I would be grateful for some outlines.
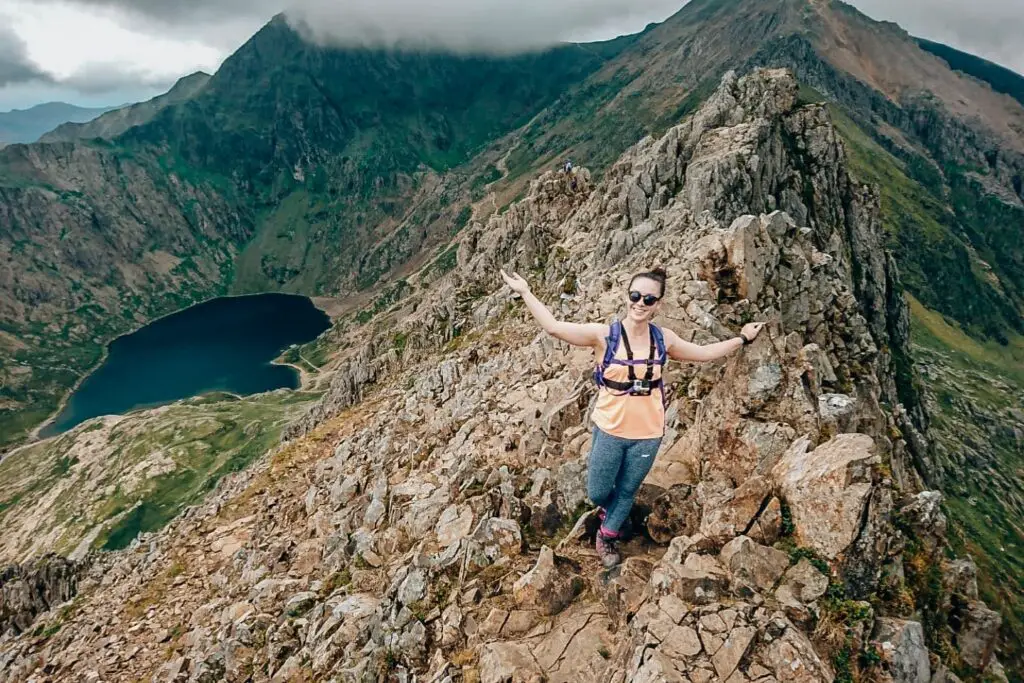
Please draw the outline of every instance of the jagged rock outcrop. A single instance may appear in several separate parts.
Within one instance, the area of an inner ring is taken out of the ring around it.
[[[919,447],[903,439],[892,352],[907,343],[886,321],[901,315],[891,263],[880,250],[855,245],[878,244],[877,198],[846,175],[843,150],[822,107],[798,107],[795,80],[785,72],[763,71],[738,79],[730,74],[704,108],[659,140],[644,139],[594,187],[587,175],[545,174],[508,211],[462,233],[452,273],[423,285],[352,338],[367,342],[340,355],[331,388],[276,452],[158,533],[98,561],[82,580],[76,611],[45,639],[15,638],[0,642],[0,681],[55,679],[257,680],[604,681],[830,681],[871,665],[878,676],[921,676],[930,638],[986,642],[988,621],[949,619],[955,607],[929,595],[928,634],[900,598],[919,590],[913,571],[940,564],[944,521],[906,454]],[[648,485],[655,536],[677,533],[664,550],[640,539],[626,546],[623,566],[605,574],[587,541],[585,469],[591,355],[547,339],[498,285],[498,265],[529,273],[538,293],[568,319],[609,320],[618,310],[628,275],[656,261],[671,271],[662,323],[698,343],[727,338],[746,319],[770,321],[758,342],[724,363],[671,368],[667,436]],[[876,631],[893,647],[878,652],[870,640]]]
[[[873,486],[871,479],[873,467],[879,463],[872,438],[863,434],[843,434],[815,448],[812,454],[807,452],[808,441],[804,439],[795,442],[773,469],[773,474],[792,512],[796,538],[801,544],[812,548],[828,559],[834,559],[847,550],[860,533],[863,518]]]
[[[77,582],[81,566],[60,556],[48,555],[25,565],[14,565],[0,569],[0,634],[19,634],[29,629],[38,615],[49,611],[72,599],[77,591]]]

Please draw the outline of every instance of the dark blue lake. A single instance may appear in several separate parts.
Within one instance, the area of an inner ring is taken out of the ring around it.
[[[329,327],[329,318],[305,297],[281,294],[262,294],[251,296],[218,298],[173,314],[112,342],[105,362],[80,385],[56,420],[40,432],[43,437],[59,434],[93,417],[125,413],[138,408],[152,407],[213,391],[224,391],[242,395],[249,395],[281,388],[298,388],[299,374],[291,367],[271,364],[272,360],[292,344],[310,342]]]

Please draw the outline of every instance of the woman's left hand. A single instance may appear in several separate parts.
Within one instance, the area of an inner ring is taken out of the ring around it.
[[[508,274],[501,268],[500,273],[505,282],[512,290],[514,292],[520,295],[524,295],[530,291],[529,283],[517,273],[513,272],[512,276]]]
[[[762,322],[755,323],[749,323],[742,328],[741,335],[751,342],[754,341],[766,323]]]

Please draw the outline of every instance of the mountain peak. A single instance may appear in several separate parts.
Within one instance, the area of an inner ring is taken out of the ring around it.
[[[199,80],[205,80],[210,79],[211,75],[201,70],[197,71],[182,77],[177,80],[175,86],[181,85]]]

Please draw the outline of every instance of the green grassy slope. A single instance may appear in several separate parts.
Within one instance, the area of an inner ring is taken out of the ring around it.
[[[926,306],[952,316],[977,337],[1006,341],[1009,334],[1024,330],[1018,307],[1024,306],[1024,257],[1024,210],[987,195],[978,181],[956,170],[946,175],[948,185],[923,156],[911,156],[907,162],[893,155],[851,118],[841,106],[830,105],[833,118],[846,143],[852,169],[861,180],[875,185],[881,190],[883,218],[889,246],[896,255],[904,284]]]
[[[970,553],[979,567],[979,589],[983,599],[1003,616],[1001,656],[1008,668],[1018,671],[1024,670],[1024,525],[1024,338],[1015,337],[1009,345],[979,342],[963,332],[956,324],[912,301],[914,350],[931,398],[932,435],[947,454],[961,460],[958,476],[948,478],[946,508],[953,524],[951,536],[956,551]]]
[[[239,400],[220,394],[180,402],[164,408],[131,414],[121,421],[93,420],[58,438],[20,451],[0,461],[0,525],[6,530],[0,544],[0,560],[15,560],[28,549],[70,553],[85,539],[95,548],[115,549],[127,546],[140,532],[156,531],[213,488],[223,475],[242,470],[278,442],[283,427],[318,397],[314,394],[280,391]],[[42,540],[42,549],[33,547]]]

